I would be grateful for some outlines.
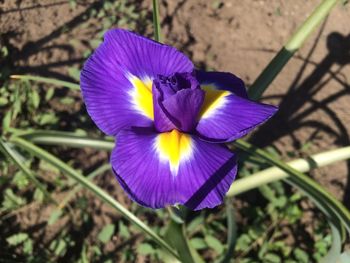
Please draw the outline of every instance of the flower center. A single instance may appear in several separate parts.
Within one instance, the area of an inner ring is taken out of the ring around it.
[[[160,132],[167,132],[175,129],[184,132],[191,132],[195,127],[197,123],[197,118],[204,99],[204,91],[201,89],[199,84],[193,73],[187,72],[189,73],[175,73],[169,76],[158,76],[158,78],[154,80],[152,89],[154,109],[154,120],[156,129]]]

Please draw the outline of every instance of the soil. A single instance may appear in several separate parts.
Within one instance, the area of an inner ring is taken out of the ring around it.
[[[348,145],[350,141],[350,78],[350,7],[338,5],[320,27],[311,36],[278,76],[264,95],[262,101],[280,105],[280,111],[271,121],[254,134],[252,138],[255,144],[262,146],[273,144],[285,158],[291,158],[289,153],[294,152],[293,158],[312,154]],[[260,0],[241,1],[237,0],[207,1],[191,0],[161,1],[162,30],[165,42],[175,46],[189,56],[199,68],[231,72],[243,79],[248,87],[262,70],[298,27],[321,1],[315,0],[304,1]],[[75,65],[81,65],[84,60],[83,54],[87,46],[87,42],[98,34],[98,21],[87,21],[86,14],[92,9],[102,8],[99,1],[79,1],[76,7],[72,8],[68,1],[52,0],[1,0],[0,5],[0,43],[9,47],[10,56],[4,65],[10,68],[12,73],[27,73],[66,79],[68,67]],[[350,162],[340,162],[311,172],[313,177],[350,208]],[[116,183],[114,194],[119,201],[128,202]],[[151,0],[137,2],[140,8],[146,8],[150,12]],[[139,33],[151,35],[150,29],[140,28]],[[85,22],[92,26],[82,28],[79,25]],[[102,158],[91,161],[93,166]],[[107,180],[113,180],[111,174],[107,174]],[[77,44],[74,39],[82,40]]]

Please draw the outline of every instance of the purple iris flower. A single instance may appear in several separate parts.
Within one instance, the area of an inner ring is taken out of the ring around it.
[[[197,71],[187,57],[174,48],[151,40],[125,30],[113,29],[106,33],[103,42],[85,64],[81,74],[81,88],[88,113],[99,128],[108,135],[117,136],[116,146],[112,152],[111,163],[118,180],[131,199],[144,206],[154,208],[160,208],[168,205],[181,204],[195,210],[215,207],[221,203],[237,173],[236,155],[227,148],[224,143],[242,137],[258,125],[270,118],[278,109],[273,106],[259,103],[249,100],[242,80],[230,73]]]

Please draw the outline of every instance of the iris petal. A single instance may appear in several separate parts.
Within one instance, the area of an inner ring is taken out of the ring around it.
[[[244,98],[248,98],[247,92],[244,85],[243,81],[239,78],[231,73],[225,72],[207,72],[199,70],[198,71],[197,69],[196,74],[197,79],[201,85],[202,86],[208,86],[218,90],[225,90]]]
[[[277,108],[273,106],[252,101],[235,95],[226,91],[218,91],[214,97],[211,92],[206,92],[206,97],[209,96],[209,99],[205,99],[208,103],[203,106],[207,108],[201,111],[201,118],[198,123],[196,130],[202,139],[212,142],[226,142],[235,140],[245,135],[257,126],[268,120],[277,110]],[[208,105],[211,101],[213,103]]]
[[[118,137],[116,148],[112,152],[111,161],[113,168],[120,183],[132,199],[142,205],[153,208],[160,208],[168,205],[183,204],[194,210],[214,207],[222,203],[223,198],[235,177],[237,169],[235,154],[229,151],[225,146],[218,144],[208,144],[194,135],[185,134],[175,130],[167,133],[156,133],[151,129],[134,128],[121,131]]]
[[[136,125],[139,126],[149,126],[153,125],[153,109],[152,94],[149,92],[152,85],[152,80],[159,75],[170,75],[176,72],[184,72],[193,70],[193,64],[187,57],[172,47],[161,44],[125,30],[115,29],[107,32],[104,37],[104,41],[95,51],[85,64],[81,74],[81,87],[87,110],[93,120],[101,130],[110,135],[116,135],[122,128]]]

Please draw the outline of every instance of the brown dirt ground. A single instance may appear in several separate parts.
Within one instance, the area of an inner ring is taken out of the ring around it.
[[[280,113],[252,137],[255,143],[264,146],[273,143],[281,153],[287,157],[288,152],[297,150],[296,157],[315,153],[349,144],[350,124],[350,79],[350,13],[349,6],[343,7],[338,5],[320,28],[308,39],[306,43],[289,63],[264,95],[263,101],[270,102],[280,106]],[[321,0],[297,0],[293,1],[281,0],[252,0],[248,1],[230,0],[215,1],[183,0],[181,1],[161,1],[162,29],[166,43],[174,45],[190,56],[198,67],[230,72],[242,77],[248,86],[254,81],[260,72]],[[81,64],[84,60],[82,55],[86,47],[84,43],[96,35],[99,27],[92,20],[89,27],[78,27],[86,20],[85,15],[92,4],[99,8],[98,1],[80,1],[76,9],[72,9],[67,1],[53,0],[1,0],[0,5],[0,42],[10,47],[10,58],[8,62],[17,73],[32,73],[64,79],[67,74],[67,67]],[[317,170],[311,174],[350,208],[350,194],[349,163],[342,162]],[[139,5],[144,8],[150,8],[151,0],[146,0]],[[311,143],[307,150],[300,150],[307,143]],[[149,35],[151,31],[142,29],[142,33]],[[83,40],[78,46],[73,39]]]

